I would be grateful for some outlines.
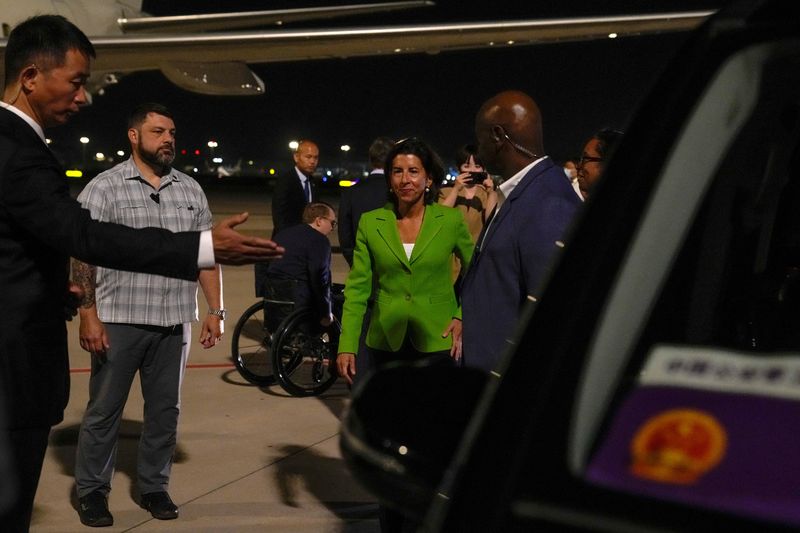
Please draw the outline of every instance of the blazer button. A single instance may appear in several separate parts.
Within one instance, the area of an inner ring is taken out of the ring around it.
[[[408,302],[411,299],[411,295],[407,294],[406,293],[405,298]]]

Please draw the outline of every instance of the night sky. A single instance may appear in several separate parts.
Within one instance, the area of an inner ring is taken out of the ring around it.
[[[579,153],[585,140],[603,126],[623,128],[661,69],[679,47],[685,34],[451,53],[262,64],[252,66],[268,87],[264,97],[214,97],[191,94],[172,86],[159,71],[131,74],[99,96],[67,126],[50,132],[66,158],[80,158],[79,136],[91,137],[90,152],[128,150],[125,128],[126,113],[139,101],[156,101],[166,104],[176,115],[179,148],[208,150],[205,143],[212,138],[220,144],[216,151],[227,163],[242,158],[273,165],[288,162],[287,142],[295,137],[316,139],[321,149],[321,165],[335,167],[342,162],[341,144],[351,145],[350,160],[364,160],[369,142],[379,134],[397,138],[417,136],[429,141],[447,161],[457,146],[474,140],[473,123],[475,113],[482,102],[499,91],[512,88],[523,90],[535,98],[543,113],[546,152],[558,160]],[[357,18],[336,23],[343,26],[557,17],[712,8],[721,5],[721,1],[643,2],[620,2],[611,9],[599,10],[598,2],[491,2],[492,9],[464,11],[463,3],[447,0],[432,8],[409,13]],[[144,8],[157,15],[219,11],[219,2],[194,0],[185,2],[170,2],[169,12],[158,2],[145,2]],[[265,2],[228,0],[224,5],[226,10],[274,9],[288,6],[296,7],[330,2]],[[333,22],[306,23],[305,27],[333,26]]]

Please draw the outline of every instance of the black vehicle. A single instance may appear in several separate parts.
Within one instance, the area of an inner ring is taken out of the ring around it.
[[[538,304],[531,304],[517,330],[516,341],[486,382],[465,369],[438,370],[437,383],[447,384],[420,397],[396,392],[423,389],[431,378],[424,368],[400,368],[377,375],[360,389],[344,422],[341,447],[353,473],[384,501],[418,520],[424,531],[774,531],[800,529],[800,432],[796,427],[800,413],[800,3],[754,1],[731,5],[708,21],[687,42],[638,113],[578,221]]]

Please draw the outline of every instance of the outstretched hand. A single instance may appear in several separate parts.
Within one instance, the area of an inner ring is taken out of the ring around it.
[[[246,221],[249,215],[245,212],[225,219],[212,228],[212,235],[215,257],[215,261],[220,264],[233,265],[239,265],[253,263],[281,257],[285,250],[274,242],[270,240],[257,237],[249,237],[242,234],[233,229],[238,225]]]

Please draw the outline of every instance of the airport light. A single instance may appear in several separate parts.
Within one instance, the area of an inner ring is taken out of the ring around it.
[[[288,145],[291,150],[295,151],[297,150],[299,146],[299,142],[295,140],[291,140]]]
[[[91,140],[87,137],[84,136],[79,138],[79,140],[82,146],[82,158],[81,165],[85,170],[86,164],[86,146],[90,141]]]
[[[613,39],[618,37],[618,34],[614,32],[608,34],[608,38]]]
[[[123,157],[125,154],[126,153],[122,150],[118,150],[116,153],[117,156]]]
[[[223,158],[219,157],[214,157],[212,160],[213,163],[217,163],[218,164],[223,162]]]
[[[212,149],[218,147],[218,143],[216,141],[210,140],[212,141],[208,141],[207,146]]]
[[[340,145],[340,150],[344,152],[349,152],[351,148],[349,145],[345,144],[341,146]]]
[[[97,152],[94,157],[96,161],[103,161],[106,159],[105,154],[101,152]]]
[[[48,138],[46,138],[45,141],[47,145],[49,145],[53,143],[52,139]]]

